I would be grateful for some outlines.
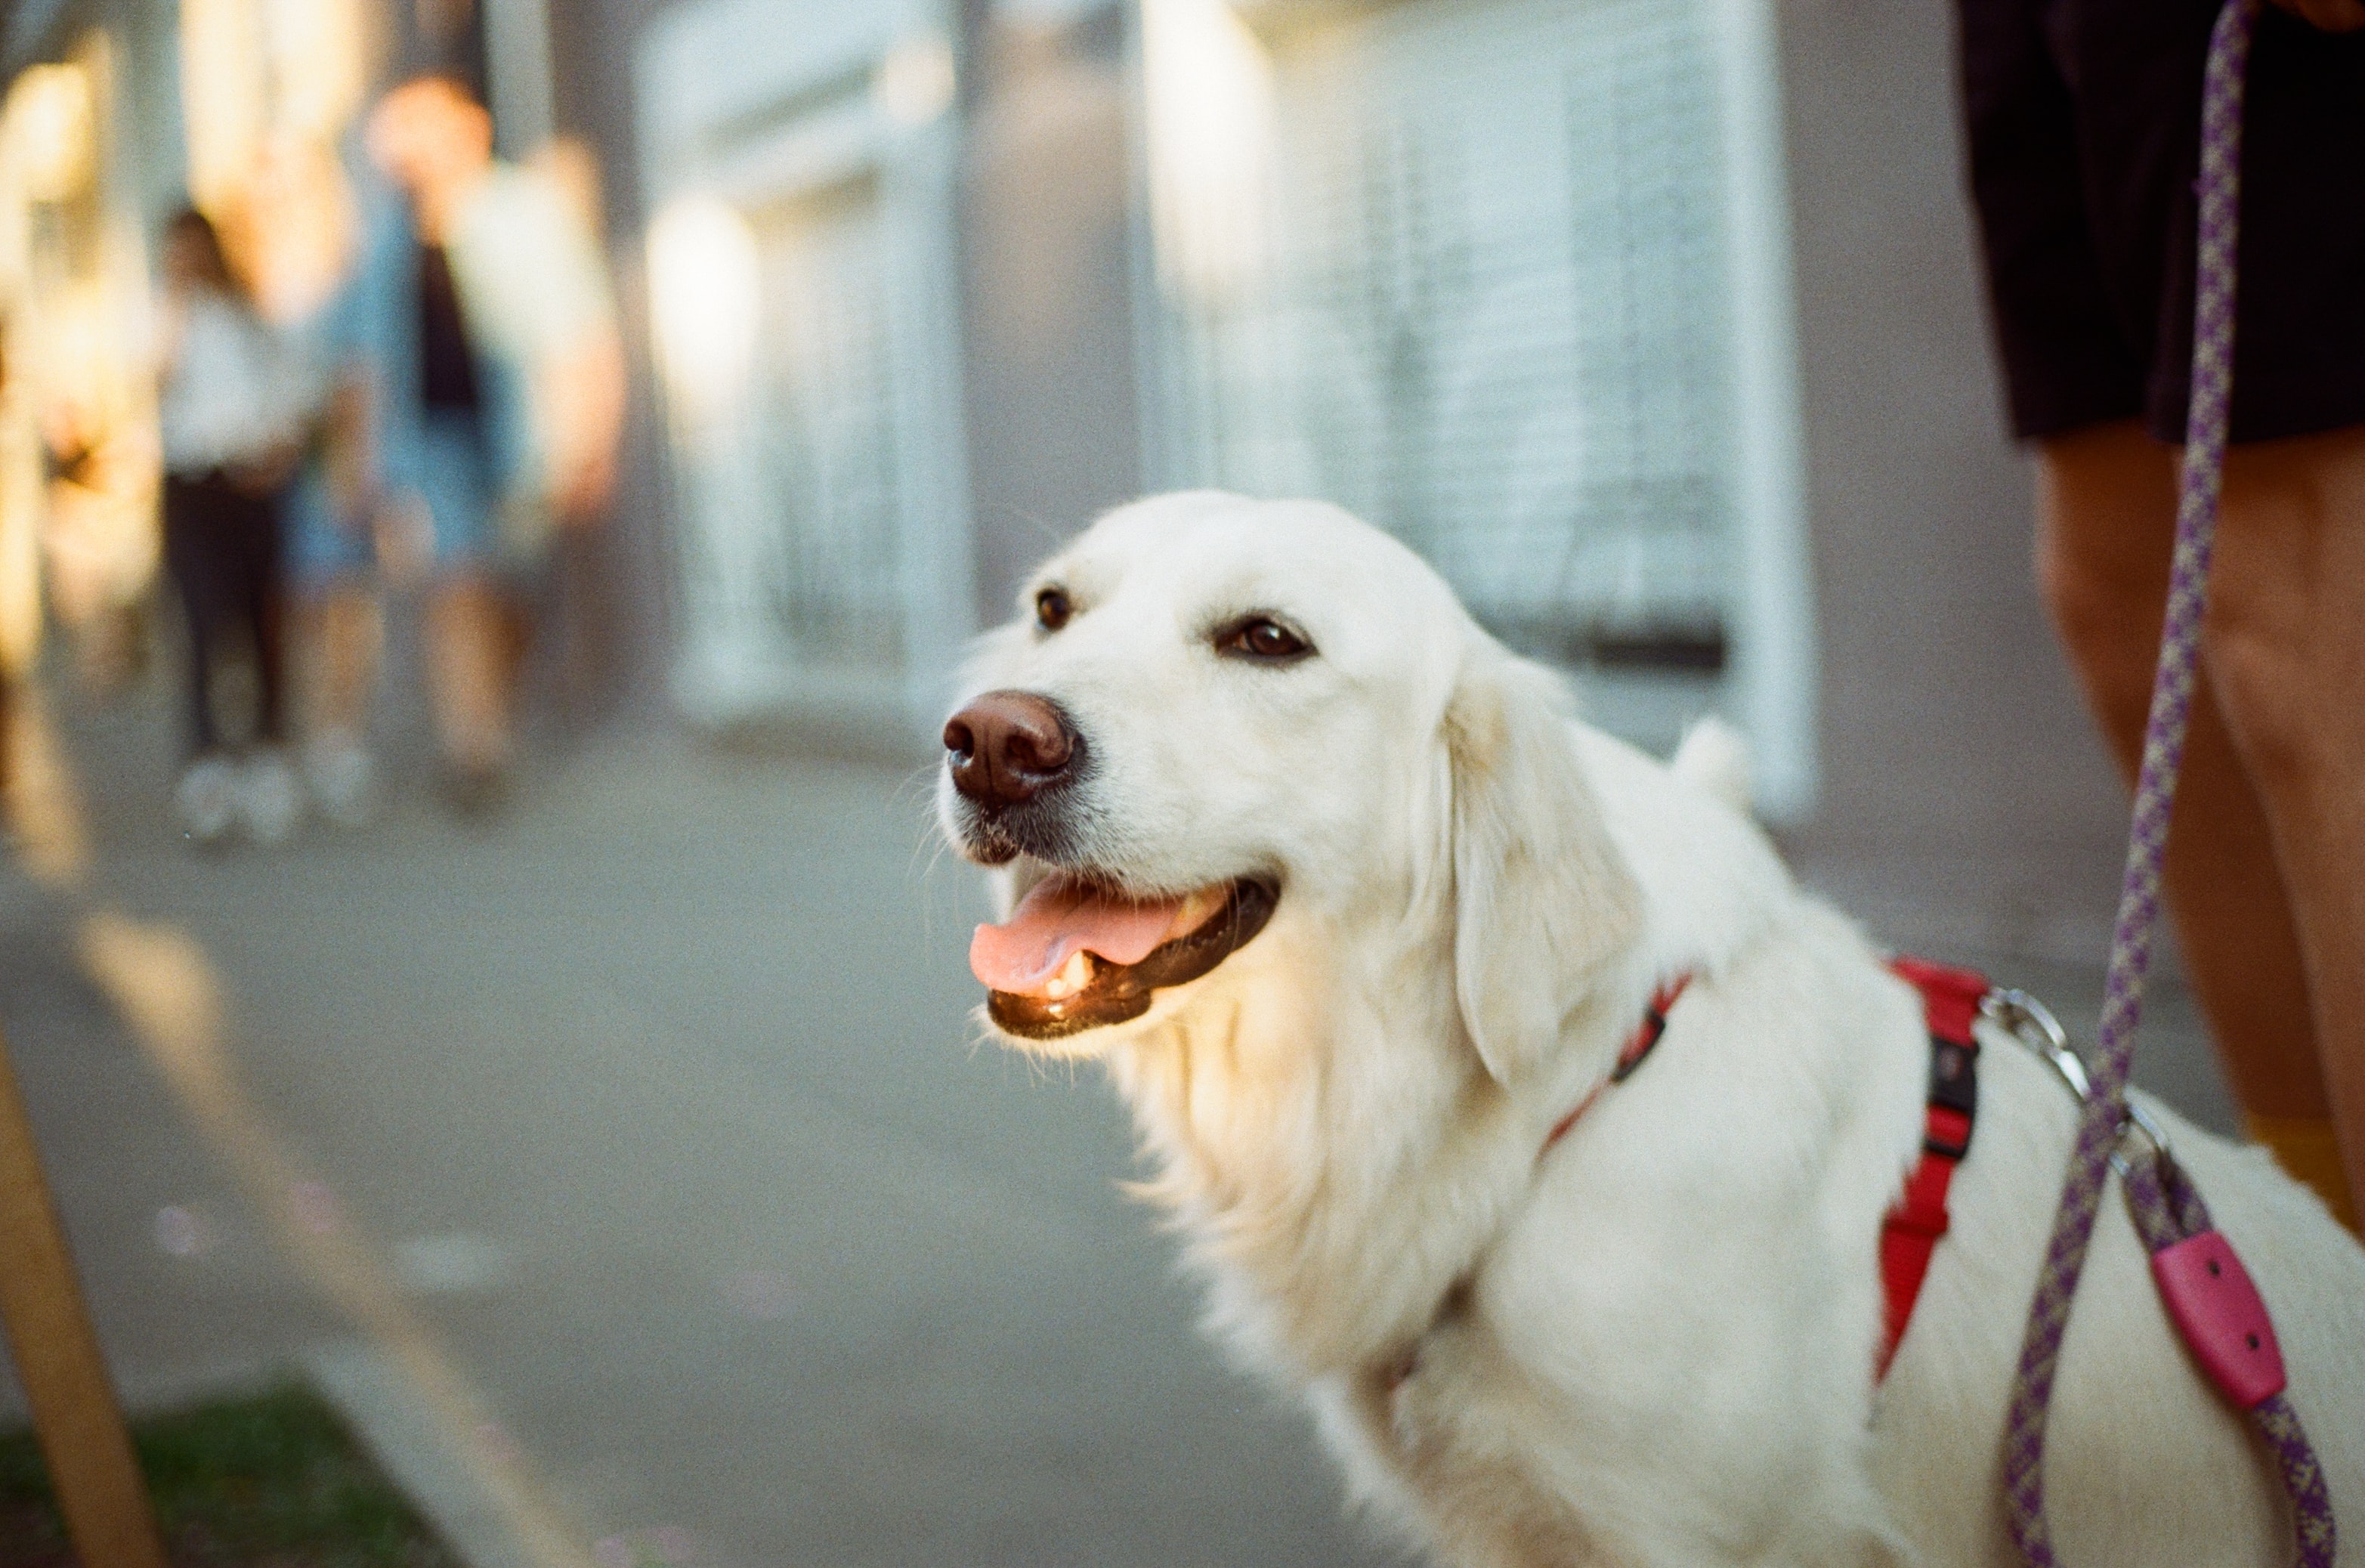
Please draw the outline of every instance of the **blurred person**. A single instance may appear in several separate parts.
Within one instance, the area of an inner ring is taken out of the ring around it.
[[[263,318],[280,326],[321,393],[319,418],[286,499],[294,699],[312,807],[339,825],[359,825],[375,813],[375,770],[364,741],[376,677],[380,632],[364,396],[351,302],[360,240],[354,187],[337,149],[309,137],[272,139],[259,148],[242,190],[233,254]]]
[[[174,795],[184,832],[199,844],[219,841],[238,823],[263,843],[280,843],[293,832],[303,805],[297,778],[286,756],[280,495],[295,463],[308,414],[302,379],[232,273],[213,224],[195,209],[183,209],[168,225],[163,246],[158,366],[158,420],[163,456],[163,515],[165,564],[182,599],[188,638],[189,762]],[[251,747],[241,760],[228,747],[216,710],[216,660],[235,633],[248,644],[256,678],[257,704]]]
[[[382,620],[376,582],[365,397],[358,378],[340,374],[325,403],[319,446],[291,488],[290,517],[297,639],[302,654],[306,775],[315,802],[326,819],[341,826],[362,826],[374,816],[377,802],[376,768],[366,741],[382,645]],[[336,346],[335,322],[314,320],[306,335],[327,366],[348,372]]]
[[[2365,1184],[2365,5],[2359,0],[2276,0],[2257,23],[2245,120],[2231,436],[2211,592],[2165,879],[2183,951],[2247,1127],[2355,1231]],[[2044,598],[2125,780],[2138,769],[2169,581],[2191,353],[2201,77],[2216,0],[1958,0],[1971,181],[1982,230],[1990,299],[2015,432],[2036,447],[2038,576]]]
[[[462,84],[433,74],[398,84],[372,111],[364,136],[372,162],[392,182],[399,199],[377,205],[347,305],[358,457],[381,562],[408,554],[422,561],[429,579],[426,633],[430,690],[453,803],[465,814],[486,810],[503,798],[513,759],[515,688],[531,599],[556,530],[595,521],[612,494],[623,402],[622,356],[599,250],[561,187],[540,174],[493,158],[491,117]],[[375,638],[349,590],[324,616],[324,639],[345,667],[370,662]],[[372,548],[349,513],[332,566],[355,566]],[[331,674],[329,704],[365,702],[366,685],[345,669]],[[361,725],[351,711],[340,715],[347,743],[357,748]]]

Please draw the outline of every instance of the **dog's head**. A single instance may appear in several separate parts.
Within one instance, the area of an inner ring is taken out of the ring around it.
[[[1559,682],[1488,639],[1433,571],[1400,543],[1335,508],[1194,491],[1140,502],[1106,516],[1034,575],[1015,622],[982,637],[968,671],[967,696],[947,724],[939,806],[944,831],[971,860],[1009,868],[1016,906],[1004,924],[981,927],[971,955],[996,1027],[1037,1047],[1086,1052],[1131,1024],[1178,1009],[1275,921],[1320,935],[1385,917],[1451,954],[1461,1017],[1488,1071],[1508,1079],[1553,1039],[1592,971],[1625,940],[1637,901],[1578,767]]]

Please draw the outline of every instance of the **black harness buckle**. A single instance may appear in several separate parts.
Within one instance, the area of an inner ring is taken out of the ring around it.
[[[1924,1148],[1935,1156],[1959,1161],[1967,1154],[1978,1103],[1975,1047],[1933,1036],[1927,1106],[1932,1114],[1925,1117]],[[1951,1112],[1960,1118],[1962,1131],[1958,1139],[1945,1137],[1946,1126],[1956,1118],[1935,1115],[1938,1111]]]

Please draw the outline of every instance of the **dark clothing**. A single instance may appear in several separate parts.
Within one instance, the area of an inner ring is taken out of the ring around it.
[[[1971,180],[1984,240],[1990,301],[2016,433],[2034,438],[2139,414],[2163,441],[2183,441],[2192,328],[2201,85],[2216,0],[1957,0]],[[2365,424],[2365,34],[2328,36],[2269,6],[2259,16],[2249,73],[2242,169],[2232,438],[2240,442]]]
[[[421,400],[427,409],[476,413],[481,405],[475,360],[457,289],[443,246],[422,243],[418,246]]]
[[[259,690],[256,740],[275,744],[283,739],[284,680],[283,599],[279,504],[276,495],[254,495],[216,470],[196,478],[166,475],[163,489],[163,539],[166,564],[182,598],[190,642],[189,686],[192,753],[214,751],[222,742],[211,702],[213,662],[233,633],[242,633],[252,648]]]

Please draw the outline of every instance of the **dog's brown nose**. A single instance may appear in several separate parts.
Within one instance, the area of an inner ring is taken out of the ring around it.
[[[1021,691],[999,690],[979,696],[948,721],[942,734],[953,783],[961,795],[984,807],[996,810],[1017,805],[1068,775],[1076,760],[1077,740],[1058,707],[1044,699]]]

